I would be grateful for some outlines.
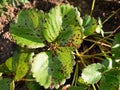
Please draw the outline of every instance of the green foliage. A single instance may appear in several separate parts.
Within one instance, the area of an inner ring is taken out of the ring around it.
[[[81,87],[73,86],[68,89],[69,90],[86,90],[85,87]]]
[[[22,47],[33,48],[44,47],[45,45],[41,39],[42,38],[39,32],[40,28],[39,29],[39,24],[42,20],[40,17],[42,17],[43,12],[38,13],[42,16],[39,17],[38,14],[36,11],[32,10],[23,10],[25,11],[20,11],[17,18],[15,22],[15,24],[11,24],[11,25],[10,29],[13,37],[17,44],[21,46]]]
[[[2,78],[4,79],[0,79],[0,89],[7,90],[13,90],[14,86],[14,81],[13,83],[12,79],[8,78]]]
[[[73,60],[73,56],[72,56],[70,51],[69,50],[69,49],[61,47],[60,47],[55,50],[57,51],[51,52],[53,51],[46,52],[42,52],[38,54],[34,57],[34,62],[32,63],[32,67],[33,77],[35,77],[37,82],[41,83],[39,84],[45,87],[46,88],[50,87],[50,86],[58,88],[58,85],[61,85],[65,83],[65,79],[70,77],[70,73],[71,73],[73,68],[73,64],[74,64],[72,60]]]
[[[82,18],[79,11],[74,7],[70,5],[66,4],[62,4],[51,9],[49,12],[37,11],[33,9],[28,9],[19,11],[17,16],[14,21],[10,25],[10,32],[15,42],[18,46],[15,51],[12,57],[11,57],[4,63],[0,65],[0,88],[8,88],[6,90],[14,90],[14,83],[23,80],[27,81],[26,83],[27,87],[31,90],[38,90],[42,88],[41,86],[47,89],[48,88],[52,89],[54,88],[58,89],[61,85],[65,84],[66,80],[71,77],[71,73],[74,72],[73,68],[76,63],[75,71],[72,84],[68,90],[87,90],[85,89],[91,90],[91,85],[95,89],[95,84],[99,84],[100,87],[96,87],[100,90],[116,90],[119,88],[120,80],[120,73],[119,66],[115,66],[112,64],[118,64],[118,59],[120,59],[119,51],[120,41],[119,35],[120,33],[116,35],[112,47],[112,53],[111,52],[107,54],[106,51],[99,45],[98,41],[89,40],[95,42],[90,48],[83,47],[83,50],[78,48],[82,45],[84,39],[95,34],[100,32],[104,37],[104,33],[102,30],[102,23],[100,19],[97,20],[93,17],[86,15]],[[98,46],[100,50],[100,53],[93,55],[87,55],[91,49],[94,45]],[[101,55],[103,60],[102,64],[98,63],[90,64],[90,59],[94,57],[95,58],[101,59]],[[100,35],[96,40],[102,41]],[[4,74],[8,75],[7,78],[4,78]],[[108,54],[113,54],[110,58]],[[10,74],[13,77],[8,77]],[[108,41],[103,40],[105,42],[105,43]],[[4,85],[2,87],[1,83]],[[110,82],[108,82],[109,80],[110,78]]]
[[[84,35],[87,36],[88,36],[94,33],[96,29],[97,25],[97,22],[95,18],[93,17],[91,17],[87,15],[85,15],[83,19]]]
[[[14,5],[16,3],[27,3],[29,1],[27,0],[0,0],[0,4],[2,5],[6,5],[10,4]]]
[[[112,54],[115,59],[118,60],[120,59],[120,33],[117,33],[115,36],[114,41],[112,47]]]
[[[35,10],[23,10],[19,12],[15,22],[10,25],[10,31],[14,40],[15,40],[17,44],[23,48],[36,48],[43,47],[48,48],[46,47],[47,43],[49,46],[47,51],[47,48],[45,52],[41,52],[35,55],[31,62],[32,62],[32,66],[31,70],[33,74],[33,76],[39,84],[45,87],[45,88],[52,87],[58,88],[60,85],[64,84],[67,78],[70,78],[70,73],[72,72],[74,63],[73,59],[74,59],[72,54],[71,47],[73,51],[73,49],[77,49],[78,47],[78,45],[80,45],[82,41],[82,26],[80,26],[80,22],[77,15],[78,15],[78,11],[73,8],[72,6],[63,4],[64,5],[58,6],[50,10],[49,13],[44,13],[41,11],[36,12]],[[25,63],[25,62],[27,55],[29,54],[20,52],[20,56],[19,57],[16,61],[18,60],[18,65],[17,66],[16,71],[15,80],[19,81],[27,72],[28,70],[27,63]],[[20,60],[18,59],[22,59],[23,60]],[[59,16],[59,21],[58,19]],[[64,36],[66,35],[67,37]],[[20,61],[20,65],[19,63]]]
[[[100,90],[118,90],[120,82],[120,69],[116,68],[114,68],[104,74],[102,78],[101,77],[100,86]]]
[[[87,82],[89,84],[94,84],[98,82],[101,78],[102,76],[102,72],[99,71],[105,67],[101,64],[97,63],[97,64],[88,65],[85,69],[83,69],[82,73],[82,77],[86,83]]]
[[[43,26],[45,29],[43,32],[44,37],[45,37],[48,42],[52,42],[56,40],[60,45],[61,46],[71,46],[76,48],[78,44],[79,45],[82,41],[82,36],[81,32],[82,30],[80,25],[79,24],[79,20],[78,22],[77,17],[78,15],[76,11],[72,6],[68,5],[64,6],[66,5],[61,5],[60,7],[58,6],[54,8],[49,11],[49,15],[48,13],[45,18],[45,23],[44,21]]]
[[[104,31],[102,30],[103,24],[102,26],[102,22],[100,18],[98,18],[98,24],[96,30],[97,33],[100,33],[104,38]]]
[[[32,82],[25,82],[25,84],[29,90],[42,90],[44,88],[40,86],[37,82],[34,82],[30,81]],[[28,79],[32,79],[34,78],[30,75],[27,75],[26,78]]]
[[[29,53],[21,50],[19,53],[19,58],[17,63],[16,72],[14,73],[16,73],[14,78],[15,78],[16,81],[18,81],[25,76],[29,69],[29,63],[28,63],[30,59],[32,56],[31,52],[29,52]]]

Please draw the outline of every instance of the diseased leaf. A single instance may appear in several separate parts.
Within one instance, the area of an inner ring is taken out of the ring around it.
[[[78,21],[78,13],[75,9],[75,8],[67,4],[68,5],[63,4],[59,6],[54,7],[56,8],[51,9],[49,13],[47,15],[46,13],[45,21],[43,25],[44,27],[43,34],[47,41],[50,42],[56,41],[58,40],[58,42],[60,38],[58,39],[57,38],[58,36],[62,34],[61,38],[62,36],[63,37],[63,35],[65,35],[69,36],[69,39],[73,39],[74,35],[74,33],[71,33],[70,35],[71,30],[72,32],[76,31],[74,32],[78,31],[76,32],[80,35],[76,41],[78,40],[79,43],[79,39],[80,37],[80,41],[79,45],[81,42],[81,33],[80,28],[81,30],[80,23],[81,20],[80,16]],[[66,40],[68,38],[64,38],[61,40],[65,39],[65,41],[65,42],[70,40]],[[72,29],[71,27],[72,25]]]
[[[41,33],[39,33],[40,29],[39,26],[42,26],[40,22],[42,22],[43,18],[43,12],[39,12],[39,13],[34,10],[21,10],[18,14],[18,15],[14,24],[12,23],[10,26],[10,31],[13,38],[16,42],[16,43],[22,47],[34,48],[43,47],[46,45],[44,44],[42,38],[43,40]]]
[[[69,50],[69,49],[61,47],[58,48],[54,51],[42,52],[36,55],[34,59],[34,62],[32,64],[32,69],[33,77],[35,77],[35,78],[38,83],[46,88],[50,87],[51,88],[55,88],[53,87],[57,88],[61,85],[64,84],[66,79],[70,77],[70,74],[72,71],[74,63],[73,60],[73,56]]]
[[[62,22],[62,18],[60,8],[61,10],[61,8],[57,6],[57,7],[54,8],[50,10],[48,14],[46,14],[45,18],[45,22],[43,23],[44,31],[43,29],[43,34],[45,38],[48,42],[53,42],[57,37],[61,31],[62,27],[61,29]]]
[[[58,44],[61,46],[65,46],[69,47],[74,50],[75,49],[79,48],[81,43],[82,43],[83,39],[82,41],[82,33],[80,32],[80,28],[76,26],[72,25],[70,27],[69,25],[69,29],[68,27],[65,31],[62,32],[58,38],[59,40],[58,39]]]
[[[86,83],[87,82],[89,84],[93,84],[98,82],[101,78],[102,76],[102,72],[99,71],[104,68],[104,65],[97,63],[98,64],[93,64],[89,65],[84,69],[83,69],[82,73],[82,77]]]
[[[88,36],[94,33],[97,27],[97,22],[94,18],[87,15],[86,14],[83,18],[83,21],[84,33],[85,36]]]

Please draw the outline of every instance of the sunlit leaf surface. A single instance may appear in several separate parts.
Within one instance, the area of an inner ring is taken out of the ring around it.
[[[34,10],[23,10],[19,12],[17,17],[15,23],[11,24],[10,27],[10,31],[14,40],[15,40],[17,44],[23,47],[34,48],[40,47],[44,47],[45,45],[42,40],[43,39],[41,33],[40,35],[40,30],[39,26],[41,26],[40,23],[41,22],[42,22],[43,17],[43,13],[41,12],[39,13]]]
[[[51,87],[51,88],[55,87],[57,88],[61,85],[65,83],[66,79],[70,77],[70,74],[72,71],[74,63],[73,61],[73,57],[70,51],[69,50],[69,49],[61,47],[58,48],[54,51],[42,52],[36,55],[34,59],[34,62],[32,64],[32,69],[33,77],[35,77],[36,81],[40,83],[39,84],[45,87],[46,88]]]
[[[82,77],[86,83],[87,82],[89,84],[93,84],[98,82],[101,78],[102,76],[102,72],[99,71],[103,68],[105,67],[101,64],[97,63],[98,64],[94,64],[88,65],[84,70],[83,68]]]
[[[81,40],[82,36],[81,33],[82,29],[80,25],[81,22],[82,24],[82,20],[80,23],[80,18],[81,20],[80,16],[78,20],[78,11],[73,7],[72,6],[63,4],[64,5],[58,6],[57,6],[49,11],[48,15],[47,13],[46,15],[44,25],[43,23],[44,28],[43,32],[44,36],[48,42],[58,41],[61,45],[62,45],[77,47],[77,45],[81,44],[82,40],[82,38]]]

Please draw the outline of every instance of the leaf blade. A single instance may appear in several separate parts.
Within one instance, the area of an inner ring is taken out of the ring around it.
[[[39,18],[40,18],[38,14],[36,11],[32,10],[23,10],[19,12],[14,25],[13,22],[10,26],[10,31],[13,38],[16,42],[16,43],[22,47],[35,48],[40,47],[44,47],[45,45],[42,40],[41,41],[42,35],[38,32],[39,30],[39,26],[40,22]],[[42,11],[41,13],[38,13],[42,16],[43,15]]]
[[[39,53],[34,59],[34,61],[32,65],[32,70],[31,70],[33,74],[33,76],[39,84],[45,87],[46,88],[50,87],[52,88],[56,87],[54,88],[58,88],[61,85],[65,83],[65,79],[69,78],[73,68],[73,56],[71,56],[71,52],[65,48],[59,47],[61,48],[58,48],[55,52],[57,53],[51,52],[53,51],[43,52]],[[61,53],[61,49],[63,52],[63,50],[65,51],[66,49],[66,52]],[[65,55],[66,53],[68,57],[65,57]],[[44,76],[43,74],[44,72]]]

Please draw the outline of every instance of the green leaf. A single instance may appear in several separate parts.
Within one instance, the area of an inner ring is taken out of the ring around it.
[[[7,66],[6,67],[5,63],[1,63],[3,64],[0,64],[0,73],[8,74],[11,73]]]
[[[42,90],[45,89],[36,82],[34,82],[30,81],[32,82],[25,82],[26,85],[29,90]],[[34,80],[32,76],[31,75],[27,75],[27,79],[33,79]]]
[[[114,40],[112,46],[112,54],[114,58],[115,59],[120,61],[120,32],[116,34],[114,38]]]
[[[113,60],[110,58],[105,58],[107,59],[103,60],[102,64],[106,67],[107,70],[109,70],[113,68],[114,64]]]
[[[78,86],[82,86],[82,87],[86,88],[88,84],[84,81],[82,77],[79,77],[78,80]]]
[[[97,33],[100,33],[104,38],[104,31],[102,30],[103,24],[102,26],[102,22],[100,18],[98,18],[98,24],[96,30]]]
[[[13,83],[11,79],[7,78],[3,78],[5,79],[1,79],[0,82],[0,89],[5,90],[12,90],[12,89],[11,86],[12,88],[12,83]]]
[[[82,77],[86,83],[87,82],[89,84],[93,84],[98,82],[101,78],[102,76],[102,72],[99,71],[104,68],[104,65],[97,63],[98,64],[93,64],[89,65],[85,68],[83,69],[82,73]]]
[[[70,27],[69,25],[69,29],[68,27],[65,31],[62,32],[58,38],[59,40],[58,39],[58,44],[61,46],[65,46],[69,47],[74,50],[74,49],[78,49],[79,48],[81,43],[82,43],[83,39],[82,41],[82,33],[80,32],[80,28],[76,26],[72,25]]]
[[[20,53],[20,49],[21,48],[17,47],[14,52],[13,57],[8,58],[5,63],[5,64],[7,67],[11,72],[15,72],[18,65]]]
[[[86,15],[83,17],[83,21],[84,33],[85,36],[88,36],[94,33],[96,29],[97,25],[97,23],[96,19],[93,18],[93,17]]]
[[[68,34],[67,37],[68,35],[70,40],[70,37],[73,36],[73,33],[72,34],[72,35],[70,33],[68,32],[71,32],[71,30],[72,29],[72,32],[73,32],[74,32],[74,28],[76,33],[76,30],[78,34],[77,35],[79,34],[80,36],[77,36],[81,38],[80,26],[80,20],[78,20],[77,15],[78,17],[78,13],[75,9],[75,8],[67,4],[63,4],[59,6],[55,6],[57,7],[51,9],[47,15],[46,13],[45,22],[43,24],[44,28],[43,33],[44,36],[48,42],[52,42],[56,40],[57,41],[58,39],[57,38],[63,31],[63,35],[61,37],[64,35]],[[72,27],[73,28],[71,28],[68,28],[71,26],[72,24]],[[77,41],[79,39],[78,37]],[[76,28],[77,26],[77,30]]]
[[[54,51],[42,52],[38,54],[34,57],[34,62],[32,64],[32,70],[31,70],[33,74],[33,76],[40,85],[45,87],[46,88],[50,87],[51,88],[55,88],[53,87],[57,88],[61,85],[64,84],[66,79],[70,77],[70,74],[72,71],[74,63],[73,60],[73,56],[68,48],[58,47],[60,48],[58,48]]]
[[[14,24],[13,22],[10,26],[10,31],[13,38],[16,42],[16,43],[22,47],[34,48],[43,47],[46,45],[44,44],[42,39],[43,39],[41,34],[40,32],[40,28],[38,27],[43,25],[40,25],[43,20],[43,14],[44,16],[43,12],[39,12],[39,13],[34,10],[21,10],[18,14],[18,15]]]
[[[77,87],[78,86],[71,86],[71,87],[67,89],[69,90],[86,90],[86,88],[81,86]]]
[[[8,5],[8,3],[12,0],[0,0],[0,4],[7,5]]]
[[[56,39],[60,32],[61,31],[62,19],[60,8],[59,6],[56,7],[50,10],[48,14],[46,14],[45,18],[45,22],[43,23],[44,31],[43,29],[43,34],[45,38],[48,42],[52,42]]]
[[[116,68],[113,69],[105,73],[102,77],[100,83],[100,90],[118,90],[120,82],[120,69]]]
[[[15,90],[15,83],[13,79],[12,82],[10,84],[10,90]]]
[[[32,51],[26,49],[16,48],[15,52],[14,53],[13,57],[9,58],[5,63],[6,66],[10,72],[15,73],[15,80],[18,81],[25,76],[29,69],[29,62],[31,59],[33,55]]]
[[[30,1],[28,0],[17,0],[21,3],[28,3]]]
[[[43,90],[45,89],[36,82],[27,82],[26,84],[28,89],[31,90]]]
[[[24,50],[21,50],[19,54],[19,58],[16,70],[15,79],[17,81],[18,81],[26,75],[29,69],[29,61],[32,56],[32,54],[30,51],[28,54],[28,51],[23,49]]]

